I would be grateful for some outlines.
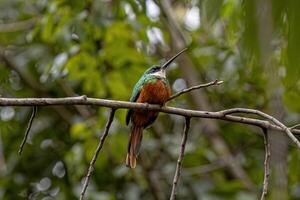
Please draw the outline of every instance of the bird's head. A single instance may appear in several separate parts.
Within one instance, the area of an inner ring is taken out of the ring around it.
[[[166,70],[169,65],[180,55],[188,49],[186,48],[182,50],[181,51],[171,58],[161,66],[157,65],[155,65],[151,67],[145,71],[144,75],[153,75],[159,77],[166,78]]]

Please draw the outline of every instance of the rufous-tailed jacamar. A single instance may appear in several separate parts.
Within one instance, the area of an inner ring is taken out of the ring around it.
[[[142,76],[136,84],[133,90],[130,100],[132,102],[144,103],[164,105],[170,96],[170,87],[167,79],[166,78],[166,70],[170,63],[176,59],[179,55],[183,53],[187,49],[184,49],[178,53],[161,66],[155,65],[146,70]],[[140,111],[131,109],[127,112],[126,119],[127,126],[131,120],[131,129],[129,141],[128,146],[126,161],[126,165],[131,168],[135,168],[136,164],[136,160],[139,153],[140,148],[143,134],[143,130],[154,122],[158,115],[158,112],[154,111]]]

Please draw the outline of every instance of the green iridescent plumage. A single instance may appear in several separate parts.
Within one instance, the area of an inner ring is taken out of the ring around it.
[[[130,100],[130,102],[136,102],[136,101],[138,98],[140,92],[143,86],[150,83],[156,83],[156,81],[160,79],[163,80],[164,84],[167,86],[169,85],[168,80],[165,78],[159,78],[151,74],[151,69],[152,69],[159,66],[153,66],[146,70],[145,72],[139,80],[134,87]],[[132,110],[128,110],[126,117],[126,124],[128,125],[129,123]]]

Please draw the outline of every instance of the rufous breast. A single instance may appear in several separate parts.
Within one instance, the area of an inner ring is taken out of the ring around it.
[[[159,104],[163,105],[167,100],[170,96],[170,89],[168,85],[164,83],[165,82],[161,79],[159,79],[154,83],[148,83],[143,86],[139,95],[137,102],[142,103],[146,103]]]

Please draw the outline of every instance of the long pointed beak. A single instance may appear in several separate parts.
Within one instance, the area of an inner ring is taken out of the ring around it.
[[[182,50],[170,59],[165,63],[163,64],[161,68],[163,69],[161,70],[165,70],[174,60],[184,52],[188,49],[186,48]]]

